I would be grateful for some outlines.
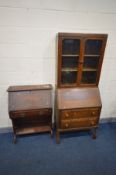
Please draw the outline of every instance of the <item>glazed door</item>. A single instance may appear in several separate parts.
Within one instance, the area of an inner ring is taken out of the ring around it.
[[[101,62],[100,61],[102,60],[102,56],[101,52],[103,47],[103,40],[101,39],[86,39],[83,45],[84,46],[83,55],[83,61],[81,76],[80,84],[83,85],[96,85],[97,83],[98,77],[99,75]]]
[[[77,38],[63,38],[61,42],[61,53],[60,70],[61,70],[60,73],[59,77],[60,85],[65,87],[66,86],[77,86],[77,82],[79,69],[80,51],[80,46],[81,40]]]

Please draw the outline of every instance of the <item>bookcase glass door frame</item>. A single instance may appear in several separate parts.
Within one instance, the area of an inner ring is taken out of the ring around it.
[[[85,39],[84,44],[83,62],[82,67],[82,71],[81,75],[82,73],[80,84],[91,84],[89,85],[94,84],[92,85],[96,84],[98,73],[99,68],[100,64],[101,54],[103,43],[103,39],[94,39],[88,38],[90,39]]]
[[[64,87],[91,86],[97,86],[99,82],[100,73],[102,64],[105,47],[107,38],[106,34],[101,35],[97,34],[97,37],[95,33],[95,35],[89,34],[89,36],[85,34],[73,36],[69,36],[64,34],[64,36],[59,36],[58,41],[58,76],[57,83],[58,87]],[[71,42],[73,43],[73,47],[71,47]],[[68,43],[66,48],[66,45],[67,41]]]
[[[65,85],[69,84],[71,85],[75,85],[77,84],[78,70],[79,63],[80,51],[80,39],[74,38],[75,39],[71,38],[66,38],[65,40],[65,37],[62,41],[62,51],[61,68],[61,83]]]
[[[58,46],[58,52],[59,50],[58,57],[58,86],[67,87],[67,86],[76,87],[78,83],[77,81],[78,79],[79,65],[80,61],[81,39],[80,37],[59,37]],[[72,45],[73,47],[74,45],[74,51],[73,49]],[[66,47],[67,44],[68,50]]]

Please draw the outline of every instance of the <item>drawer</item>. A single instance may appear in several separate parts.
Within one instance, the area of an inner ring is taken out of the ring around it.
[[[32,119],[41,118],[45,118],[49,116],[51,116],[52,112],[52,110],[50,109],[44,109],[42,110],[37,110],[23,111],[14,112],[10,112],[10,117],[11,119],[26,118],[34,118]]]
[[[85,127],[90,127],[91,123],[89,119],[90,118],[80,118],[76,119],[72,119],[71,122],[71,126],[72,128]]]
[[[62,120],[60,126],[61,129],[66,129],[71,128],[71,121],[69,120]]]
[[[93,108],[89,109],[81,109],[69,110],[65,110],[61,111],[60,117],[61,115],[61,120],[64,119],[74,119],[82,117],[90,117],[99,116],[100,114],[100,108]]]
[[[68,128],[70,129],[73,128],[71,129],[76,128],[78,129],[80,127],[93,127],[97,125],[99,120],[99,117],[86,117],[84,118],[85,117],[81,118],[67,120],[65,119],[66,120],[61,120],[61,125],[60,123],[61,129],[68,129]]]
[[[70,123],[71,128],[85,127],[93,127],[97,125],[98,123],[98,117],[89,118],[85,117],[87,118],[83,118],[73,119],[71,121],[71,125]]]
[[[93,117],[88,120],[90,120],[90,124],[91,126],[95,126],[98,125],[99,119],[99,117]]]

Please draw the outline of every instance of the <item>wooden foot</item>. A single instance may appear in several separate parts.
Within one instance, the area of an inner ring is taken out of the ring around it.
[[[96,128],[92,129],[92,139],[96,139],[97,135],[96,137],[96,129],[94,129]]]
[[[52,139],[53,136],[53,132],[51,128],[50,135]]]
[[[59,131],[56,131],[56,143],[59,144],[60,142],[60,136]]]
[[[17,140],[16,135],[14,135],[13,139],[13,143],[16,144]]]

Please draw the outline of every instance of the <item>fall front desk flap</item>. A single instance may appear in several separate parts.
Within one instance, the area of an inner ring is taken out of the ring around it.
[[[58,89],[57,92],[57,99],[58,109],[64,109],[83,108],[88,107],[86,108],[91,107],[101,107],[101,101],[99,89],[98,87],[93,88],[93,87],[91,88],[66,88]]]

